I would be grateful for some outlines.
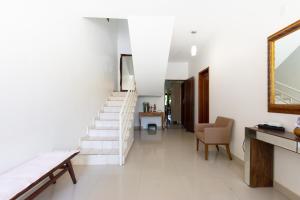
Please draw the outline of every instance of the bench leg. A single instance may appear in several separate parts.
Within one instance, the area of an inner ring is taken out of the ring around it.
[[[73,182],[73,184],[76,184],[77,182],[74,171],[72,165],[71,161],[69,160],[66,164],[67,168]]]
[[[51,173],[49,176],[49,177],[53,184],[56,184],[56,180],[54,179],[54,175]]]
[[[199,140],[200,139],[196,138],[196,150],[198,153],[199,149]]]

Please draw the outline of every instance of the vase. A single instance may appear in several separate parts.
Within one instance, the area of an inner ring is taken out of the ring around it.
[[[296,127],[294,130],[294,134],[299,137],[300,137],[300,128]]]

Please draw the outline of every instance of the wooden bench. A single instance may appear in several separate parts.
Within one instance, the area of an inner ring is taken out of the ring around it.
[[[79,153],[78,149],[73,151],[59,151],[48,153],[42,154],[27,162],[0,175],[0,200],[17,199],[21,197],[29,200],[34,198],[49,186],[56,183],[56,180],[66,172],[68,171],[74,184],[76,184],[76,179],[72,165],[71,160],[75,156]],[[31,193],[28,191],[33,191]]]

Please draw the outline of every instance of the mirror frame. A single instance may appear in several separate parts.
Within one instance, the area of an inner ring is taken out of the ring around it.
[[[275,77],[275,69],[274,65],[275,55],[275,42],[280,39],[300,29],[300,20],[299,20],[294,23],[268,37],[268,112],[280,113],[293,114],[300,114],[300,104],[275,104],[274,99],[275,101],[275,85],[274,81]]]
[[[120,57],[120,91],[122,92],[126,92],[129,90],[124,90],[122,86],[122,79],[123,65],[123,57],[132,57],[132,54],[121,54]]]

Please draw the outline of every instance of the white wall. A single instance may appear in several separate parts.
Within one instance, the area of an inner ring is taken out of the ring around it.
[[[174,17],[168,16],[130,16],[128,19],[131,44],[133,56],[133,64],[135,76],[137,91],[139,95],[148,96],[159,96],[163,95],[164,91],[164,84],[166,72],[167,71],[168,59],[170,48],[171,38],[173,30],[174,21]]]
[[[275,68],[277,68],[294,52],[300,45],[300,30],[297,31],[292,33],[280,39],[275,42]]]
[[[156,108],[158,112],[164,112],[164,96],[159,97],[143,96],[139,96],[138,99],[136,108],[135,113],[135,125],[136,127],[139,126],[139,112],[143,112],[143,102],[149,102],[150,104],[151,105],[156,104]],[[147,126],[149,123],[153,123],[157,124],[158,127],[161,127],[161,118],[159,117],[143,117],[141,122],[143,128],[147,128]]]
[[[5,5],[1,4],[0,61],[0,119],[1,123],[0,130],[0,173],[30,158],[39,153],[56,149],[63,149],[76,148],[80,137],[85,134],[86,128],[90,124],[92,119],[100,109],[107,97],[114,87],[114,76],[116,72],[117,48],[114,22],[108,23],[104,20],[88,19],[79,15],[66,2],[61,2],[57,5],[49,1],[46,5],[42,2],[20,2],[16,7],[13,1],[6,1]]]
[[[118,25],[118,32],[117,37],[118,37],[117,41],[118,49],[118,56],[117,60],[118,64],[118,80],[116,84],[119,91],[120,87],[120,58],[121,54],[132,54],[130,42],[129,31],[128,24],[128,20],[126,19],[121,19],[117,21]]]
[[[188,62],[169,62],[168,64],[167,71],[165,79],[168,80],[184,80],[188,79]]]
[[[287,7],[286,12],[278,10],[277,15],[263,16],[257,15],[257,16],[240,13],[238,18],[230,22],[232,26],[225,26],[205,44],[203,44],[197,57],[193,58],[189,65],[189,72],[190,76],[194,76],[197,84],[198,82],[198,72],[209,66],[210,68],[210,121],[213,122],[218,115],[225,116],[235,119],[234,132],[231,145],[233,153],[241,159],[243,159],[242,145],[244,137],[244,128],[247,126],[254,126],[260,122],[269,121],[276,121],[282,123],[289,130],[293,129],[297,116],[295,115],[268,113],[267,110],[267,37],[272,34],[299,19],[299,7],[287,3]],[[300,155],[279,148],[275,148],[275,180],[296,193],[300,195],[300,175],[296,172],[300,165]],[[198,105],[195,103],[195,122],[198,122]],[[195,94],[195,102],[198,102],[198,91],[196,86]]]
[[[131,49],[130,40],[128,24],[128,20],[126,19],[121,19],[119,20],[118,21],[118,53],[121,54],[130,54],[132,53]]]

